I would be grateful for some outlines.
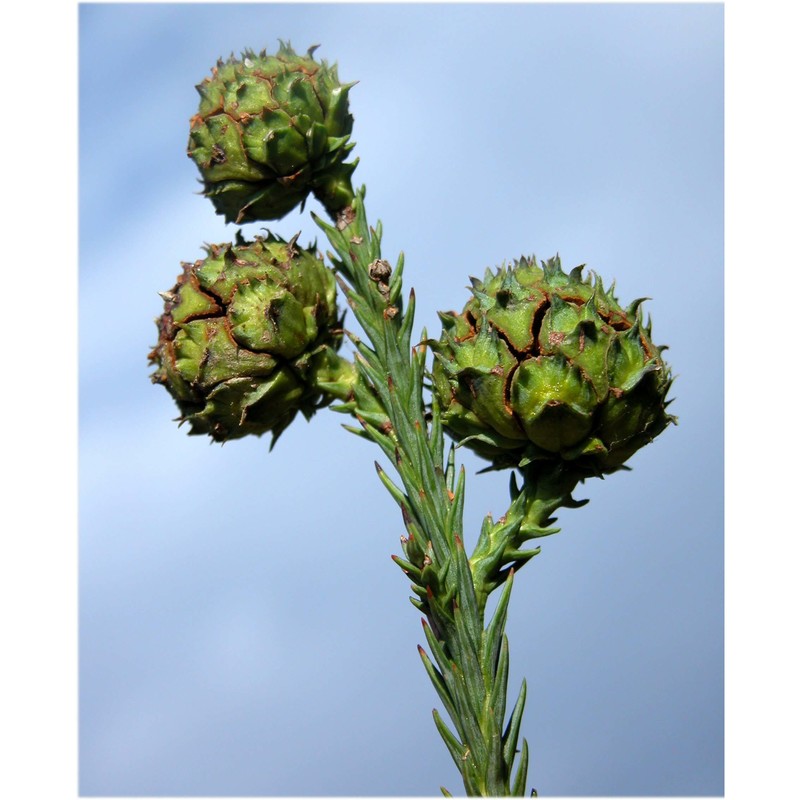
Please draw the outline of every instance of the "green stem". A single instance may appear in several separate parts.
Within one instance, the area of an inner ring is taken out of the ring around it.
[[[335,213],[336,226],[319,221],[337,255],[329,254],[353,312],[367,334],[369,344],[354,337],[358,377],[355,381],[341,362],[331,370],[331,393],[346,402],[339,409],[355,415],[361,426],[360,432],[377,443],[396,469],[401,488],[378,466],[379,477],[401,508],[408,535],[401,539],[405,556],[394,559],[412,581],[413,603],[425,616],[423,625],[430,654],[420,647],[422,662],[454,726],[453,732],[435,710],[433,719],[460,773],[469,796],[508,796],[525,794],[528,753],[524,739],[518,753],[520,724],[526,696],[525,683],[507,721],[506,710],[509,651],[504,631],[514,569],[526,559],[515,552],[529,535],[529,522],[543,520],[551,506],[543,495],[519,494],[506,518],[496,525],[486,520],[476,555],[468,559],[463,543],[464,469],[457,476],[452,448],[445,465],[443,430],[435,400],[429,418],[423,395],[426,354],[425,344],[411,345],[414,304],[413,289],[404,310],[402,294],[402,254],[394,269],[380,256],[381,227],[369,228],[361,190],[350,208]],[[503,584],[503,593],[489,625],[484,624],[487,594]]]
[[[569,468],[563,461],[555,462],[539,462],[524,468],[524,481],[521,491],[512,483],[513,502],[507,513],[495,524],[487,517],[470,561],[474,577],[479,606],[484,607],[490,593],[505,582],[512,569],[517,571],[540,551],[539,547],[524,549],[527,541],[558,533],[559,529],[551,526],[556,519],[551,516],[559,507],[579,507],[589,501],[574,501],[571,495],[578,483],[583,480],[583,474]]]

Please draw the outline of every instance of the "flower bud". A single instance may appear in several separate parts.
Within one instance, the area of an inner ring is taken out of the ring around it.
[[[208,434],[217,442],[270,431],[274,442],[300,411],[307,419],[333,398],[318,386],[318,370],[323,369],[323,379],[330,381],[331,357],[341,344],[341,324],[336,305],[336,285],[331,271],[311,252],[271,235],[246,243],[210,245],[205,259],[185,265],[172,291],[161,294],[165,301],[163,314],[157,321],[160,339],[148,358],[157,368],[151,379],[165,386],[180,407],[180,422],[189,422],[191,434]]]
[[[332,215],[348,205],[354,199],[350,179],[356,163],[343,163],[354,145],[349,142],[353,119],[348,110],[348,93],[353,84],[339,84],[336,67],[313,60],[313,47],[306,56],[298,56],[290,46],[282,43],[276,55],[246,51],[240,59],[220,60],[207,78],[196,87],[201,97],[198,113],[191,120],[188,154],[200,168],[205,194],[228,222],[281,219],[314,192]]]
[[[473,279],[473,296],[461,313],[440,313],[444,328],[440,341],[431,343],[436,356],[433,372],[434,387],[445,428],[457,440],[493,462],[496,467],[523,465],[538,459],[562,459],[591,475],[617,470],[635,451],[658,435],[674,418],[666,412],[666,396],[672,381],[669,368],[650,338],[650,326],[642,324],[639,300],[626,309],[620,307],[612,291],[605,291],[599,278],[583,280],[580,267],[565,275],[557,257],[537,266],[535,259],[521,259],[511,268],[488,270],[483,282]]]

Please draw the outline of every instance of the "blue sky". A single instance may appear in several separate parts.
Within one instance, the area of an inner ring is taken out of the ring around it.
[[[338,62],[342,80],[360,80],[350,96],[360,165],[354,179],[366,185],[369,216],[384,221],[384,256],[406,255],[406,285],[417,290],[419,322],[438,334],[436,311],[463,305],[469,276],[521,254],[560,255],[566,267],[584,263],[615,284],[622,303],[647,295],[656,342],[669,343],[679,424],[632,459],[633,471],[582,486],[590,505],[558,515],[562,528],[516,581],[509,623],[512,687],[527,677],[530,692],[523,728],[532,750],[531,782],[544,795],[715,795],[723,791],[723,17],[721,5],[417,5],[86,5],[80,13],[80,770],[83,795],[433,795],[441,784],[460,792],[460,780],[433,726],[429,710],[440,705],[415,652],[423,634],[403,576],[391,561],[403,525],[371,466],[379,452],[343,431],[339,415],[324,413],[292,425],[271,454],[266,439],[213,446],[176,428],[171,398],[146,378],[160,300],[185,261],[200,258],[202,242],[229,241],[235,233],[197,192],[196,170],[184,153],[197,84],[220,55],[290,39],[298,50],[321,42],[317,56]],[[476,531],[485,512],[503,513],[508,495],[504,476],[474,474],[482,465],[464,453],[469,476],[466,517]],[[318,238],[311,217],[295,213],[270,227],[287,238],[302,229],[301,241]]]

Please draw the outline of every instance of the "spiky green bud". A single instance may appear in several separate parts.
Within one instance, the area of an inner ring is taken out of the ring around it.
[[[666,396],[671,384],[670,372],[641,317],[640,300],[623,310],[612,291],[605,290],[599,277],[583,279],[580,267],[565,274],[557,257],[538,265],[534,258],[517,260],[513,266],[487,272],[483,282],[473,278],[472,298],[461,313],[442,313],[443,337],[432,344],[436,357],[433,370],[434,388],[442,413],[443,424],[453,437],[499,466],[521,466],[540,459],[568,461],[588,475],[616,471],[634,452],[657,436],[674,418],[666,412]]]
[[[334,396],[320,389],[319,381],[332,382],[332,361],[341,342],[341,320],[337,312],[335,280],[330,270],[311,252],[271,235],[253,241],[208,246],[206,258],[184,266],[173,290],[162,294],[165,301],[163,314],[157,321],[160,339],[148,358],[158,367],[151,380],[164,385],[179,405],[181,422],[189,422],[191,434],[207,434],[217,441],[272,432],[274,442],[300,411],[307,419]]]
[[[345,159],[354,145],[349,142],[353,121],[348,106],[348,93],[353,84],[340,84],[336,67],[314,60],[312,47],[306,56],[298,56],[290,45],[282,43],[276,55],[245,51],[239,59],[220,60],[207,78],[196,87],[201,97],[198,113],[191,120],[188,153],[200,170],[206,195],[228,222],[240,223],[281,218],[314,193],[332,215],[352,203],[353,195],[350,178],[357,162],[346,164]]]

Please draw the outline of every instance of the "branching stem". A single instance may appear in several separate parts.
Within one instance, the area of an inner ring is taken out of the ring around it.
[[[475,552],[468,558],[463,545],[464,469],[457,471],[452,447],[445,462],[444,436],[435,397],[428,413],[423,392],[427,356],[425,342],[412,346],[411,338],[414,310],[413,289],[404,308],[402,289],[402,254],[394,269],[380,254],[381,225],[372,230],[367,223],[363,190],[356,193],[351,208],[335,215],[335,226],[316,218],[336,253],[328,253],[352,311],[368,337],[369,343],[351,336],[356,349],[357,378],[353,379],[351,366],[340,364],[341,374],[349,379],[330,379],[336,398],[346,401],[336,409],[354,415],[361,429],[350,429],[375,441],[394,466],[400,481],[399,487],[378,464],[379,477],[400,507],[408,535],[401,538],[405,555],[393,557],[412,582],[412,603],[424,614],[423,625],[428,649],[419,648],[421,659],[455,731],[434,710],[434,721],[462,777],[469,796],[522,796],[525,792],[529,749],[524,739],[518,748],[521,719],[526,697],[525,683],[506,721],[509,648],[504,632],[514,572],[539,550],[521,551],[524,540],[551,532],[543,528],[552,512],[574,488],[577,478],[549,474],[517,493],[507,514],[496,524],[486,518]],[[485,618],[487,596],[501,585],[504,591],[487,626]],[[345,398],[343,385],[353,386]]]

